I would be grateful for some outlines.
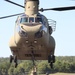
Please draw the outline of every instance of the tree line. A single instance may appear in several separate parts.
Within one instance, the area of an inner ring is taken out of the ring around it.
[[[54,67],[55,68],[51,69],[48,63],[48,61],[41,60],[43,61],[37,60],[35,61],[37,68],[38,73],[43,73],[43,74],[47,72],[53,73],[58,72],[72,73],[75,73],[75,56],[68,56],[68,57],[66,56],[62,57],[64,56],[59,56],[57,57],[56,58],[56,62],[54,63]],[[17,68],[14,67],[14,63],[10,64],[9,62],[9,58],[0,58],[0,75],[22,75],[28,73],[30,73],[32,69],[33,65],[33,64],[31,60],[24,60],[18,61],[19,64]]]

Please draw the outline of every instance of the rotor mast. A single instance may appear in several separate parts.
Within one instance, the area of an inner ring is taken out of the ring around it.
[[[32,16],[37,15],[39,8],[39,0],[25,0],[25,14],[29,16]]]

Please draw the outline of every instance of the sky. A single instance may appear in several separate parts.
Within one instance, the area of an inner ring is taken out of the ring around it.
[[[62,12],[56,11],[46,11],[41,13],[40,11],[40,13],[47,17],[48,19],[52,19],[56,21],[56,30],[57,31],[53,32],[52,36],[53,36],[56,42],[55,55],[56,56],[75,56],[75,10],[70,10],[72,11],[60,11]],[[8,57],[12,54],[10,49],[9,46],[9,41],[12,35],[14,35],[15,22],[17,18],[17,16],[15,17],[13,17],[5,19],[0,19],[0,57]],[[13,14],[17,14],[20,13],[25,12],[23,8],[16,6],[7,2],[3,0],[1,0],[0,3],[0,17]],[[47,8],[60,7],[69,6],[73,6],[75,5],[75,1],[71,0],[40,0],[40,3],[39,8]],[[10,0],[16,2],[22,5],[24,5],[24,0]]]

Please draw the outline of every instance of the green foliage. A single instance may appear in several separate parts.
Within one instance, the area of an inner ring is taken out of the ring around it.
[[[54,73],[57,72],[63,72],[68,73],[66,72],[71,73],[75,73],[75,57],[74,56],[66,57],[68,56],[62,57],[58,56],[60,57],[56,57],[56,62],[54,64],[54,69],[51,69],[47,61],[39,61],[41,60],[37,61],[36,60],[37,69],[39,73],[46,73],[47,71],[50,72]],[[22,73],[22,75],[26,73],[26,72],[30,72],[33,66],[32,61],[28,60],[23,61],[19,61],[19,64],[17,68],[14,68],[14,64],[11,65],[9,62],[9,58],[0,58],[0,75],[21,75]]]
[[[38,65],[37,67],[40,74],[41,73],[45,73],[50,69],[47,61],[41,61]]]

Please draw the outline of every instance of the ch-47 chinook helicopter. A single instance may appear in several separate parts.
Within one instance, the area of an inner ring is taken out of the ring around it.
[[[14,2],[13,2],[9,0],[4,0],[6,1],[21,7],[24,8],[25,8],[25,12],[23,13],[13,15],[2,17],[0,17],[0,19],[6,18],[19,15],[16,21],[15,32],[15,33],[11,38],[9,44],[9,46],[12,52],[13,56],[11,54],[10,58],[10,62],[11,64],[13,59],[15,63],[15,67],[17,67],[18,63],[17,62],[18,58],[20,60],[32,60],[34,65],[35,65],[34,60],[48,60],[48,61],[50,64],[51,68],[53,68],[53,64],[55,61],[55,57],[54,53],[55,49],[55,41],[53,37],[51,35],[53,31],[53,29],[52,25],[49,25],[48,19],[43,15],[38,12],[40,11],[44,12],[43,11],[51,10],[60,11],[71,10],[75,9],[75,6],[67,7],[54,8],[44,9],[43,8],[39,9],[39,0],[25,0],[25,6],[23,6]],[[54,20],[53,22],[55,22]]]

